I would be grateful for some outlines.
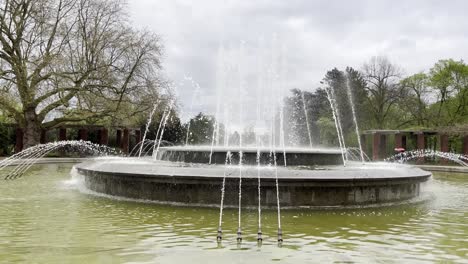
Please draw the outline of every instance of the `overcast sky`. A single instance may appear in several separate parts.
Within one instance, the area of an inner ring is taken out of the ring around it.
[[[327,71],[335,67],[342,69],[349,66],[360,69],[365,61],[376,55],[384,55],[403,68],[406,74],[427,71],[437,60],[448,58],[467,60],[468,54],[468,1],[393,0],[385,1],[281,0],[244,0],[199,0],[195,1],[175,0],[129,0],[131,19],[136,27],[152,30],[161,35],[165,51],[163,64],[168,77],[177,83],[183,82],[184,76],[190,76],[200,84],[201,98],[196,101],[193,112],[213,108],[214,103],[215,79],[217,50],[221,46],[239,45],[242,40],[248,45],[256,46],[260,35],[269,40],[275,33],[286,47],[285,55],[288,69],[287,80],[288,86],[308,90],[315,89]],[[178,90],[184,118],[188,114],[194,89],[186,82]]]

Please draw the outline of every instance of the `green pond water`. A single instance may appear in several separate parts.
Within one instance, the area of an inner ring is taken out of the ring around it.
[[[224,239],[220,245],[215,241],[220,209],[178,207],[120,200],[96,196],[82,191],[70,175],[71,165],[40,165],[31,169],[25,177],[14,181],[0,181],[0,263],[272,263],[356,263],[468,263],[468,174],[435,174],[433,180],[424,187],[428,198],[425,202],[381,208],[321,210],[282,210],[281,218],[285,241],[280,248],[276,243],[277,219],[276,210],[262,211],[264,241],[261,246],[257,245],[256,237],[258,216],[256,210],[243,210],[242,221],[244,240],[239,246],[236,241],[237,209],[226,209],[224,219]]]

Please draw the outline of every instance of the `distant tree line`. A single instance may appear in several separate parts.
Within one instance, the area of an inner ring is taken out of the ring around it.
[[[287,127],[288,140],[293,145],[308,145],[308,131],[305,125],[309,124],[314,144],[337,144],[337,136],[330,106],[325,89],[333,89],[336,96],[338,110],[344,133],[347,137],[346,141],[356,146],[356,138],[350,103],[347,91],[347,84],[350,87],[354,101],[358,123],[360,129],[443,128],[457,126],[468,126],[468,65],[461,60],[457,61],[450,59],[438,61],[433,67],[426,72],[422,72],[407,76],[403,75],[402,69],[384,57],[372,57],[359,71],[349,66],[343,71],[335,68],[327,72],[320,87],[312,91],[304,91],[297,89],[292,89],[291,94],[285,101],[287,118],[291,125]]]
[[[348,85],[352,96],[358,125],[361,130],[376,129],[426,129],[430,128],[447,129],[456,126],[468,128],[468,65],[464,62],[451,59],[437,61],[434,66],[427,71],[405,76],[401,68],[384,57],[373,57],[358,70],[352,67],[347,67],[343,70],[333,68],[325,74],[321,86],[310,90],[291,89],[289,95],[284,100],[284,112],[286,144],[291,146],[326,145],[338,146],[336,128],[327,94],[325,89],[332,89],[336,98],[338,113],[347,144],[351,146],[357,146],[357,140],[348,92]],[[200,113],[190,120],[190,130],[187,143],[192,144],[207,144],[211,142],[215,121],[214,117]],[[252,129],[246,128],[241,134],[246,145],[255,143],[255,135]],[[235,145],[239,137],[239,131],[229,136],[229,142]],[[188,124],[181,125],[182,135],[187,131]],[[185,138],[178,141],[184,142]]]

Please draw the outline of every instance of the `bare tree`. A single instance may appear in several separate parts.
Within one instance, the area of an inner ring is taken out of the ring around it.
[[[122,1],[108,0],[0,0],[0,102],[0,107],[17,121],[24,130],[24,142],[26,147],[39,143],[41,129],[53,128],[67,122],[81,122],[98,118],[115,117],[121,112],[130,114],[148,109],[148,104],[160,95],[158,91],[163,83],[158,79],[160,66],[161,49],[159,37],[149,32],[138,32],[129,25]]]
[[[367,99],[372,111],[371,115],[375,122],[376,128],[384,128],[386,124],[386,120],[392,107],[397,102],[400,97],[400,91],[399,80],[401,76],[401,70],[397,66],[393,64],[385,57],[378,56],[376,57],[372,57],[368,63],[364,64],[363,69],[363,75],[367,83],[366,89],[369,95]]]

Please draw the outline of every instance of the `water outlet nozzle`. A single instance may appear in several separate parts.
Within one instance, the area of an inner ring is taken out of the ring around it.
[[[239,226],[237,233],[237,241],[240,242],[242,241],[242,234],[241,229]]]
[[[283,240],[282,236],[283,236],[282,230],[280,227],[278,230],[278,242],[281,242],[279,243],[283,242]]]
[[[262,235],[262,233],[260,229],[257,234],[258,236],[257,237],[257,241],[262,241],[263,240]]]

